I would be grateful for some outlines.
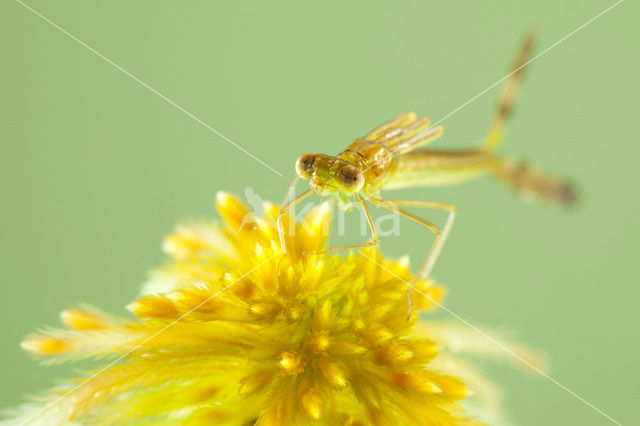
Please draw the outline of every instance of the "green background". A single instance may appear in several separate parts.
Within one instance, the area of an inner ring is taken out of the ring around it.
[[[337,153],[356,137],[398,113],[412,110],[438,120],[506,74],[524,33],[534,26],[539,33],[538,51],[545,49],[611,5],[613,1],[514,1],[278,2],[60,1],[29,0],[31,7],[284,174],[281,178],[15,1],[5,0],[0,5],[0,73],[1,299],[0,406],[9,406],[69,375],[74,367],[44,367],[27,357],[17,345],[24,335],[46,325],[58,325],[58,312],[77,302],[87,302],[120,314],[136,295],[148,269],[163,262],[161,239],[183,218],[212,216],[215,192],[222,189],[241,194],[248,184],[264,197],[280,201],[297,156],[305,151]],[[459,219],[433,274],[450,288],[446,306],[476,325],[513,330],[522,340],[549,353],[554,378],[623,424],[638,423],[638,251],[638,160],[638,5],[627,0],[531,64],[502,151],[571,177],[581,187],[581,204],[570,212],[525,203],[490,178],[457,188],[402,190],[394,198],[446,201],[459,205]],[[505,389],[509,417],[519,425],[601,425],[613,423],[547,379],[487,362],[492,377]],[[495,88],[444,121],[446,132],[438,147],[460,147],[481,143],[499,91]],[[430,240],[428,233],[403,223],[401,236],[383,239],[383,252],[394,256],[409,253],[415,265]]]

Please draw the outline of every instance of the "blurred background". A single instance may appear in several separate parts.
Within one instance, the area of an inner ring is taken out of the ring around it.
[[[507,74],[525,32],[537,29],[539,53],[615,3],[603,0],[573,1],[327,1],[311,5],[293,1],[244,2],[162,1],[29,0],[26,4],[284,175],[276,174],[14,0],[0,3],[2,67],[0,73],[1,301],[0,406],[7,407],[71,374],[77,366],[44,367],[26,356],[18,345],[24,336],[42,326],[59,326],[58,312],[82,301],[119,314],[136,295],[149,269],[164,262],[160,241],[180,220],[216,216],[212,206],[218,189],[242,195],[248,185],[264,198],[281,201],[297,155],[307,151],[337,154],[357,137],[399,113],[413,110],[437,121]],[[457,223],[433,274],[449,288],[447,307],[475,325],[512,330],[517,337],[549,354],[552,377],[623,424],[640,423],[640,416],[633,406],[638,398],[638,275],[638,141],[638,5],[626,0],[530,64],[501,152],[571,178],[580,188],[581,202],[569,211],[528,204],[490,178],[455,188],[402,190],[387,197],[452,202],[460,208]],[[507,415],[518,425],[604,425],[613,423],[546,378],[486,362],[491,377],[505,389]],[[463,147],[481,143],[493,112],[500,85],[445,120],[446,135],[435,145],[442,148]],[[408,253],[416,267],[431,241],[429,233],[402,221],[402,234],[382,239],[383,252],[393,257]]]

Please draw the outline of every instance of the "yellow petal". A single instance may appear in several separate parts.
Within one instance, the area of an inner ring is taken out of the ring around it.
[[[137,316],[141,318],[160,318],[173,319],[179,317],[180,313],[173,301],[165,297],[159,296],[145,296],[127,306],[127,309],[134,313]]]
[[[314,314],[314,326],[316,330],[322,330],[330,327],[333,317],[333,312],[332,303],[330,299],[325,299],[318,309],[317,308]]]
[[[414,356],[414,352],[406,345],[396,342],[392,342],[392,343],[378,349],[375,354],[376,361],[382,364],[391,365],[400,365],[409,362]]]
[[[216,206],[223,219],[232,230],[235,232],[251,228],[248,225],[251,220],[251,215],[248,209],[235,197],[225,192],[221,191],[217,193],[216,200]]]
[[[280,356],[278,363],[279,367],[286,373],[290,375],[296,375],[302,372],[304,365],[305,367],[306,362],[305,358],[300,354],[296,352],[283,352]]]
[[[239,391],[241,395],[249,395],[254,393],[262,389],[270,383],[273,378],[273,371],[265,368],[255,372],[246,377],[241,380]]]
[[[335,387],[340,388],[346,386],[347,384],[346,374],[344,370],[338,363],[326,358],[322,358],[318,360],[318,365],[323,376],[328,383]]]
[[[35,335],[21,342],[21,347],[28,352],[37,355],[54,355],[68,352],[71,348],[69,344],[64,340],[46,336]]]
[[[69,328],[79,330],[89,330],[102,329],[112,324],[109,321],[97,314],[76,308],[72,308],[61,312],[60,316],[63,323]]]
[[[331,342],[329,334],[325,332],[318,333],[312,334],[306,339],[306,343],[305,345],[308,351],[309,351],[313,354],[317,354],[322,353],[329,349]]]
[[[458,378],[448,375],[439,375],[433,379],[442,390],[442,395],[448,398],[455,399],[460,399],[466,396],[467,393],[464,384]]]
[[[318,420],[322,418],[323,402],[319,394],[315,389],[311,388],[304,392],[301,398],[301,402],[306,415],[310,418],[314,420]]]

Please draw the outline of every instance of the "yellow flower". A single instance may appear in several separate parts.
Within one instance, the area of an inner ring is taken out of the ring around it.
[[[316,254],[325,248],[329,211],[326,204],[313,211],[286,236],[288,253],[282,254],[274,223],[279,208],[268,204],[263,217],[254,217],[236,198],[220,193],[216,204],[225,224],[203,223],[180,227],[166,239],[164,248],[172,260],[154,273],[143,295],[127,307],[137,318],[116,317],[88,307],[69,309],[60,315],[65,327],[30,336],[22,343],[24,349],[50,362],[92,358],[107,360],[102,368],[51,391],[44,403],[22,414],[21,420],[45,424],[86,423],[205,424],[254,425],[432,425],[471,424],[476,415],[464,413],[465,375],[485,399],[485,411],[495,402],[495,390],[470,364],[459,362],[450,350],[473,339],[458,326],[447,323],[417,323],[420,312],[438,307],[444,290],[433,282],[418,281],[412,294],[413,312],[408,320],[407,282],[413,281],[406,259],[396,261],[383,258],[377,250],[337,255]],[[484,352],[497,352],[482,343],[470,345]]]

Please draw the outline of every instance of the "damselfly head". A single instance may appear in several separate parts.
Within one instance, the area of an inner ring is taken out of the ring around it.
[[[342,191],[348,193],[355,193],[361,190],[364,184],[364,177],[359,169],[350,163],[340,158],[321,154],[312,154],[308,153],[300,156],[296,163],[296,172],[302,178],[310,181],[310,187],[317,193],[323,194],[338,191]]]

